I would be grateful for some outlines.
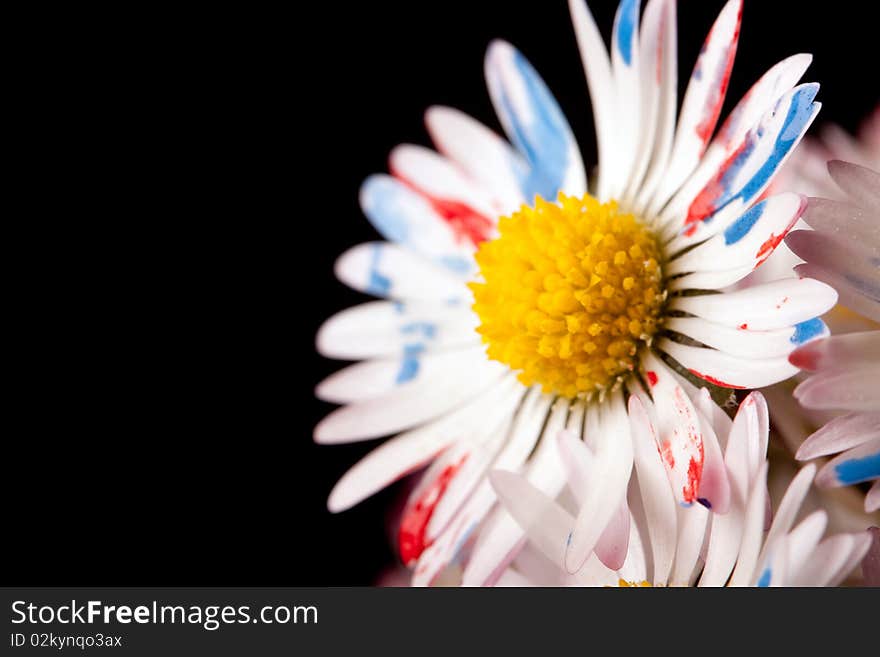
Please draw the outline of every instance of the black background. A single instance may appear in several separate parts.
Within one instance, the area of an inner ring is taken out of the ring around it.
[[[59,145],[76,141],[77,150],[57,149],[64,172],[34,190],[36,203],[53,198],[53,233],[40,213],[25,216],[42,230],[34,255],[11,286],[29,300],[28,310],[15,317],[24,328],[11,347],[13,363],[3,467],[4,580],[15,585],[369,585],[395,559],[389,537],[399,485],[342,514],[328,514],[324,501],[337,478],[376,443],[316,447],[311,429],[333,406],[314,400],[314,385],[341,366],[314,353],[314,335],[323,318],[365,298],[333,280],[332,263],[345,248],[376,236],[356,205],[362,178],[385,169],[387,154],[400,141],[428,144],[421,113],[431,104],[452,104],[498,130],[484,86],[481,61],[489,40],[498,37],[512,41],[540,71],[568,117],[589,165],[596,160],[588,95],[565,2],[447,1],[443,2],[324,3],[282,13],[160,10],[96,22],[78,15],[83,29],[39,63],[40,72],[72,92],[54,94],[43,130],[57,130]],[[819,123],[833,121],[852,131],[878,100],[876,23],[865,2],[820,3],[747,0],[726,110],[776,61],[800,51],[816,55],[805,79],[821,81]],[[679,80],[683,89],[703,39],[723,3],[719,0],[679,0]],[[590,6],[607,40],[616,2],[594,0]],[[54,39],[35,29],[34,53]]]

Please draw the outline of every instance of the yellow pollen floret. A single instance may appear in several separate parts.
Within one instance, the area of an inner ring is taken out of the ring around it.
[[[560,195],[558,203],[549,203],[538,197],[534,208],[523,206],[516,214],[499,219],[499,238],[481,244],[476,256],[483,281],[470,284],[475,300],[473,307],[481,322],[478,331],[488,345],[488,356],[520,372],[519,379],[526,385],[541,384],[544,391],[572,398],[606,390],[634,369],[639,342],[649,340],[657,328],[663,304],[660,250],[652,232],[633,215],[619,211],[616,201],[602,204],[588,194],[581,199]]]

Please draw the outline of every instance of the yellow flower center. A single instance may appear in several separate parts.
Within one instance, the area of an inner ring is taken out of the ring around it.
[[[609,390],[634,368],[640,342],[649,343],[655,333],[664,300],[659,247],[652,232],[632,214],[621,212],[614,201],[602,205],[589,194],[580,199],[559,195],[559,203],[549,203],[538,197],[534,208],[523,206],[517,213],[499,220],[499,238],[481,244],[476,256],[483,281],[470,284],[475,300],[473,308],[481,321],[478,331],[488,345],[487,356],[519,371],[519,379],[526,385],[541,384],[544,391],[572,398]]]
[[[652,584],[644,580],[639,582],[631,582],[623,579],[619,579],[618,587],[652,587]]]

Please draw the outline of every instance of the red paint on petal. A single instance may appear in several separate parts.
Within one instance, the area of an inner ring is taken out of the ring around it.
[[[436,507],[442,498],[448,485],[467,459],[467,453],[459,461],[444,468],[436,478],[413,504],[404,513],[398,533],[398,546],[401,559],[407,565],[413,564],[430,544],[425,538],[425,531]]]
[[[747,330],[748,328],[748,324],[746,323],[742,323],[738,328],[741,330]]]
[[[661,446],[658,447],[658,449],[662,458],[669,468],[669,469],[673,469],[675,466],[675,461],[674,456],[672,452],[672,446],[669,440],[663,442]]]
[[[646,376],[649,383],[652,387],[656,385],[658,381],[658,377],[656,373],[652,371],[647,371]]]
[[[688,369],[691,373],[709,382],[722,387],[734,389],[746,389],[742,386],[739,386],[724,382],[716,378],[706,374],[701,373],[694,369]]]

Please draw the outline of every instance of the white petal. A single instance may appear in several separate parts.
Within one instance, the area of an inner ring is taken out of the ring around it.
[[[510,413],[519,398],[518,383],[514,377],[509,377],[504,385],[494,386],[462,408],[436,422],[389,439],[366,456],[349,470],[333,488],[328,501],[328,508],[333,512],[345,510],[405,475],[420,467],[445,448],[464,432],[478,432],[484,420]]]
[[[756,579],[755,572],[761,546],[766,511],[767,495],[767,462],[763,461],[759,468],[754,481],[748,494],[748,501],[745,513],[745,520],[739,552],[736,564],[728,585],[732,587],[750,586],[754,585]]]
[[[597,471],[603,472],[603,476],[593,482],[579,512],[565,556],[565,569],[571,573],[577,572],[586,561],[625,495],[633,462],[632,444],[626,410],[621,392],[617,391],[606,400],[601,411],[600,430],[595,443],[595,463]]]
[[[475,330],[478,319],[468,308],[415,302],[408,303],[381,301],[372,301],[345,309],[329,318],[320,327],[316,337],[316,349],[326,357],[351,360],[388,356],[416,357],[424,352],[455,347],[473,346],[479,344],[479,336]]]
[[[327,444],[366,440],[391,434],[437,418],[461,406],[491,386],[498,385],[505,374],[503,367],[478,366],[436,383],[420,382],[410,386],[404,385],[378,397],[337,408],[320,421],[314,431],[315,442]]]
[[[819,319],[811,319],[791,327],[765,331],[755,331],[744,325],[734,328],[710,322],[698,317],[671,317],[666,319],[665,328],[676,332],[730,355],[745,359],[770,359],[788,356],[795,347],[828,335],[828,327]],[[799,367],[804,367],[800,363],[789,361]]]
[[[596,132],[599,160],[598,199],[604,202],[610,199],[610,185],[625,174],[617,163],[617,155],[614,141],[617,133],[616,116],[616,91],[611,71],[611,64],[600,33],[584,0],[569,0],[569,7],[579,49],[589,88]]]
[[[855,539],[853,535],[847,534],[838,534],[825,539],[818,545],[800,571],[794,574],[791,582],[791,586],[823,587],[828,585],[843,569],[855,545]]]
[[[519,183],[527,176],[528,166],[509,144],[491,130],[462,112],[452,108],[436,106],[428,109],[425,116],[426,126],[437,148],[452,160],[475,181],[484,186],[499,201],[498,214],[503,215],[513,212],[525,201]]]
[[[674,557],[677,538],[677,517],[675,500],[670,483],[660,456],[654,427],[642,402],[637,396],[633,395],[629,400],[628,408],[632,434],[635,467],[638,479],[642,502],[644,507],[653,559],[654,573],[653,583],[657,585],[666,584]]]
[[[817,510],[809,515],[791,531],[788,537],[788,575],[790,584],[797,581],[799,574],[805,567],[807,563],[812,556],[825,530],[828,521],[827,514],[822,510]]]
[[[864,506],[866,512],[872,513],[880,509],[880,480],[874,482],[866,496]]]
[[[341,255],[335,265],[335,273],[338,279],[353,289],[377,296],[401,299],[422,299],[453,303],[461,303],[470,297],[460,278],[451,274],[446,270],[393,243],[381,242],[369,242],[353,247]]]
[[[551,498],[533,486],[522,476],[504,470],[494,470],[489,473],[489,479],[500,501],[516,520],[534,545],[554,563],[562,565],[567,540],[575,519]]]
[[[722,387],[731,388],[760,388],[786,379],[797,373],[799,369],[789,363],[787,357],[759,360],[739,358],[714,349],[689,346],[662,337],[657,344],[658,349],[670,355],[693,374]]]
[[[810,488],[816,473],[816,467],[811,463],[802,468],[790,483],[775,513],[760,556],[757,563],[764,563],[769,553],[778,551],[775,544],[783,536],[788,533],[799,511],[805,497]]]
[[[682,310],[716,323],[735,328],[746,324],[751,330],[764,330],[784,328],[817,317],[833,307],[838,297],[834,289],[818,281],[810,279],[787,279],[732,292],[673,298],[669,304],[669,309]]]
[[[611,47],[612,68],[617,96],[615,123],[617,128],[616,150],[617,154],[617,163],[624,175],[612,185],[610,192],[613,198],[621,198],[638,152],[638,144],[640,136],[641,112],[642,105],[641,100],[639,18],[640,4],[639,0],[622,0],[618,5],[612,34]]]
[[[795,266],[795,271],[799,276],[812,278],[827,284],[838,291],[840,304],[857,313],[876,322],[880,322],[880,301],[872,298],[865,293],[863,288],[842,276],[810,263],[806,263]]]
[[[710,419],[702,412],[698,410],[698,416],[703,437],[704,453],[704,462],[698,495],[698,501],[716,514],[727,514],[730,504],[730,484],[721,448]],[[708,391],[703,387],[700,394],[709,399]],[[708,403],[712,403],[710,398]]]
[[[359,362],[335,372],[317,386],[315,393],[320,400],[342,404],[363,401],[385,395],[400,386],[426,386],[430,388],[451,377],[483,367],[496,368],[486,359],[484,346],[480,346],[457,350],[423,353],[412,350],[403,357]]]

